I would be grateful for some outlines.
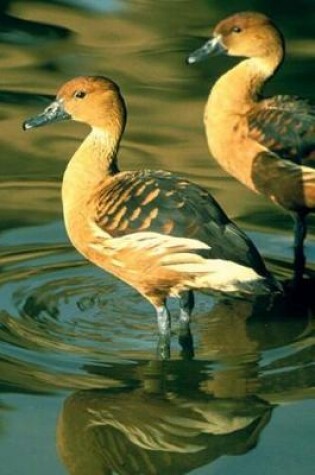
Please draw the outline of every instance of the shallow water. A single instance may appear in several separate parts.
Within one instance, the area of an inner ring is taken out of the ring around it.
[[[228,474],[309,475],[314,467],[314,280],[307,282],[302,301],[260,301],[225,300],[199,295],[192,328],[193,340],[178,340],[175,321],[171,361],[161,362],[156,357],[156,328],[153,309],[132,289],[84,261],[70,245],[63,228],[60,197],[60,181],[65,164],[88,130],[83,125],[60,124],[26,133],[21,130],[21,121],[40,110],[61,83],[77,74],[103,74],[119,82],[128,103],[128,124],[120,155],[122,168],[165,168],[176,171],[211,190],[230,216],[248,232],[266,259],[268,267],[281,279],[291,278],[291,218],[262,197],[253,195],[221,170],[209,157],[203,131],[202,113],[210,83],[234,61],[222,57],[194,67],[185,66],[186,53],[197,47],[216,21],[239,8],[239,2],[195,0],[79,0],[50,1],[2,2],[0,20],[1,115],[0,248],[0,392],[0,450],[2,475],[72,474],[79,475],[118,474]],[[279,91],[314,97],[313,82],[315,47],[313,35],[314,13],[312,0],[301,0],[298,4],[245,0],[241,7],[266,11],[280,24],[288,40],[287,62],[267,89],[271,94]],[[315,267],[314,217],[310,222],[307,245],[308,273],[312,278]]]

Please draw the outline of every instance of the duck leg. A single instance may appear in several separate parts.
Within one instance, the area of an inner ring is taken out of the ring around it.
[[[181,294],[179,303],[180,307],[179,326],[179,335],[178,340],[180,345],[182,349],[181,354],[184,359],[192,359],[194,355],[193,340],[190,328],[190,322],[191,316],[195,303],[194,294],[192,289]]]
[[[159,337],[157,350],[157,354],[159,358],[164,359],[170,359],[170,346],[171,324],[171,320],[170,313],[166,305],[166,301],[164,301],[163,305],[156,307],[157,319],[158,326],[159,332]]]
[[[306,216],[304,213],[296,213],[294,217],[295,224],[294,227],[294,276],[293,281],[295,285],[299,284],[301,282],[305,268],[304,241],[307,233]]]
[[[181,294],[179,302],[180,310],[179,322],[181,327],[188,326],[189,326],[191,316],[195,303],[194,294],[192,290],[188,290],[190,291],[186,291]]]

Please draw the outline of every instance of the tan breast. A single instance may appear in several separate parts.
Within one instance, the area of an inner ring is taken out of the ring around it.
[[[252,166],[256,156],[260,153],[267,150],[256,142],[249,138],[248,133],[247,119],[245,115],[232,112],[228,112],[225,110],[214,110],[210,99],[206,106],[204,118],[207,140],[210,152],[213,157],[220,165],[223,169],[254,191],[257,191],[252,180]]]

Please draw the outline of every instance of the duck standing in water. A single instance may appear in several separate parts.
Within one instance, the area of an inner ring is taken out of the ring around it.
[[[209,193],[204,189],[186,180],[166,171],[141,170],[137,171],[119,171],[117,153],[126,122],[126,107],[117,85],[108,78],[89,76],[75,78],[62,86],[55,100],[39,115],[25,121],[23,128],[28,129],[67,119],[71,119],[88,124],[92,130],[70,160],[63,177],[62,196],[65,226],[70,239],[77,250],[93,263],[131,285],[153,304],[156,310],[160,336],[168,339],[170,335],[170,316],[166,303],[167,297],[174,296],[180,298],[180,324],[187,325],[194,305],[193,289],[200,289],[243,294],[274,290],[278,287],[252,242],[236,225],[232,223]]]
[[[266,98],[261,95],[263,86],[274,74],[284,58],[284,40],[278,29],[266,15],[253,12],[243,12],[224,19],[215,27],[212,38],[188,57],[187,61],[191,64],[201,60],[207,56],[224,53],[231,56],[247,57],[220,78],[211,89],[205,111],[204,120],[210,152],[223,168],[253,191],[265,194],[273,201],[293,213],[295,220],[294,263],[294,274],[296,284],[301,280],[305,268],[304,241],[306,234],[306,214],[315,211],[315,107],[307,101],[294,96],[282,95]]]

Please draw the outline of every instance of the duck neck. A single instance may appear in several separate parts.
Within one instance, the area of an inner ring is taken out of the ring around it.
[[[228,111],[234,111],[238,113],[246,112],[260,97],[263,86],[268,79],[273,76],[276,70],[279,66],[283,57],[283,53],[279,51],[278,53],[267,57],[247,59],[238,64],[219,79],[213,87],[209,97],[208,106],[219,110]]]
[[[205,110],[204,120],[208,145],[212,155],[228,173],[237,178],[247,186],[254,189],[251,176],[251,164],[261,149],[261,145],[252,140],[248,140],[247,129],[247,113],[258,103],[263,85],[274,73],[281,61],[272,57],[268,62],[266,58],[253,58],[244,60],[218,80],[211,92]]]
[[[115,132],[100,128],[94,128],[86,138],[69,162],[63,177],[62,195],[65,212],[81,205],[82,201],[86,201],[99,183],[118,173],[119,171],[117,160],[117,154],[122,132],[120,129]]]

